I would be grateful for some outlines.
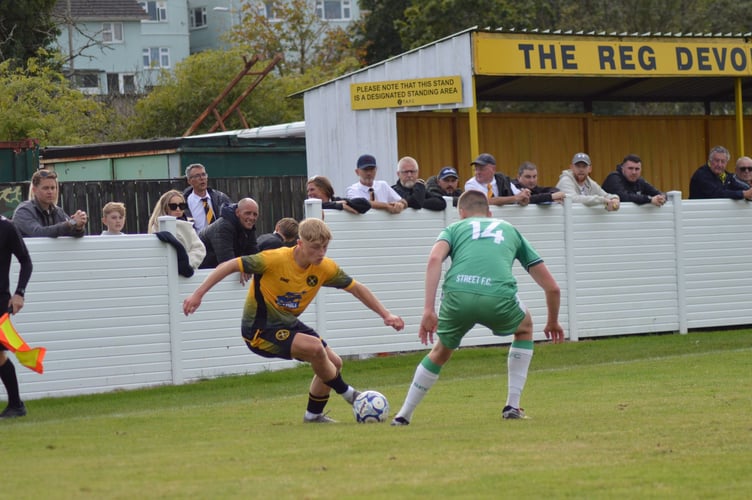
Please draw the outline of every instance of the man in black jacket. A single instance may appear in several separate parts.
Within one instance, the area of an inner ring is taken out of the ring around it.
[[[430,210],[438,211],[446,209],[446,202],[442,197],[428,191],[423,180],[419,179],[419,166],[416,160],[412,157],[406,156],[399,160],[397,173],[399,180],[392,187],[403,199],[407,201],[408,207],[416,209],[424,208]]]
[[[236,204],[225,206],[222,210],[220,218],[199,232],[199,237],[206,247],[206,256],[199,268],[214,268],[220,263],[241,256],[254,254],[258,252],[255,226],[259,213],[258,204],[251,198],[243,198]]]
[[[663,206],[667,200],[666,195],[647,182],[641,175],[642,166],[640,157],[633,154],[628,154],[623,160],[621,164],[617,165],[616,170],[608,174],[602,185],[603,190],[609,193],[615,194],[619,196],[621,202],[632,202],[639,205],[650,203],[657,206]]]
[[[429,192],[444,197],[453,197],[453,206],[457,206],[458,199],[463,191],[458,187],[459,177],[457,170],[451,166],[445,166],[440,170],[439,174],[428,178],[426,182],[426,187]]]
[[[710,150],[707,163],[697,169],[691,177],[689,199],[696,199],[723,198],[752,200],[752,188],[747,188],[735,179],[733,174],[724,170],[730,158],[730,152],[723,146],[716,146]]]
[[[530,191],[530,204],[549,204],[555,202],[561,203],[565,197],[565,194],[555,187],[547,187],[539,186],[537,182],[538,174],[536,165],[529,161],[524,161],[518,169],[518,178],[512,181],[513,186],[520,190],[527,189]]]

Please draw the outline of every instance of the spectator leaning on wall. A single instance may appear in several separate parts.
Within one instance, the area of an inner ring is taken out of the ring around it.
[[[436,211],[444,210],[446,207],[446,203],[443,197],[428,191],[423,180],[419,178],[419,166],[416,160],[412,157],[406,156],[399,160],[397,169],[398,181],[392,187],[403,199],[407,201],[409,207],[415,209],[419,209],[423,208]]]
[[[496,161],[494,157],[487,153],[483,153],[476,158],[471,164],[475,170],[475,176],[467,181],[464,187],[464,191],[473,190],[482,192],[487,195],[490,205],[500,206],[510,204],[517,204],[524,207],[530,203],[530,191],[526,188],[519,190],[513,186],[509,177],[499,172],[496,172]]]
[[[592,163],[590,157],[585,153],[580,152],[574,155],[569,169],[565,170],[561,173],[557,187],[576,203],[581,203],[587,206],[602,206],[608,211],[614,211],[618,210],[620,205],[618,196],[607,192],[596,182],[588,176],[592,170]]]
[[[85,228],[88,218],[86,212],[79,210],[69,217],[57,204],[59,192],[59,186],[56,172],[48,170],[37,170],[31,177],[31,194],[30,199],[19,204],[14,211],[13,223],[23,237],[54,237],[65,236],[82,237],[85,232]]]
[[[667,200],[666,195],[647,182],[641,175],[642,169],[642,165],[640,157],[631,153],[625,157],[621,164],[617,165],[616,170],[608,174],[602,186],[605,191],[611,193],[618,195],[621,202],[632,202],[639,205],[650,203],[657,206],[663,206]]]
[[[744,199],[748,200],[752,199],[752,189],[737,180],[733,174],[725,170],[730,157],[729,151],[724,146],[715,146],[709,151],[708,162],[697,169],[692,176],[690,182],[690,199],[730,198],[739,200]]]
[[[444,166],[437,175],[430,177],[426,182],[426,187],[429,192],[444,197],[452,197],[453,201],[453,206],[457,206],[458,197],[462,194],[462,190],[458,188],[459,180],[459,176],[457,170],[451,166]]]

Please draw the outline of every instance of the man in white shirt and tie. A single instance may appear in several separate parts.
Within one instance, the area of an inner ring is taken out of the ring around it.
[[[188,220],[192,220],[194,227],[197,232],[216,220],[220,215],[223,206],[232,204],[232,200],[224,193],[220,191],[208,188],[208,177],[205,167],[199,163],[190,164],[186,169],[186,180],[190,186],[183,193],[185,199],[188,206],[185,215]]]
[[[350,199],[357,198],[364,198],[370,201],[372,209],[377,209],[386,210],[390,213],[396,214],[401,212],[407,207],[408,203],[385,181],[379,180],[375,180],[377,169],[376,159],[371,155],[365,154],[359,157],[355,171],[360,181],[348,187],[346,191],[346,198]]]
[[[490,205],[500,206],[510,204],[517,204],[523,206],[529,205],[530,199],[530,190],[525,188],[519,190],[511,183],[511,179],[504,174],[496,172],[496,161],[494,157],[486,152],[478,156],[471,164],[475,169],[475,176],[466,182],[464,187],[464,191],[473,190],[482,192],[488,195]]]

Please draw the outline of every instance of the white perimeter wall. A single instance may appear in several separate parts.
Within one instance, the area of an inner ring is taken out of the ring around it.
[[[248,351],[240,337],[240,313],[247,290],[232,276],[218,285],[207,295],[199,312],[187,318],[181,314],[181,302],[209,272],[201,269],[192,279],[178,276],[174,250],[151,234],[122,237],[46,238],[25,239],[35,263],[24,310],[12,320],[29,345],[48,348],[43,376],[17,365],[24,399],[80,394],[184,382],[227,374],[242,374],[293,366],[294,362],[261,358]],[[569,339],[656,332],[684,332],[688,329],[752,324],[752,286],[743,259],[752,245],[749,227],[752,205],[742,201],[718,200],[679,201],[676,191],[664,208],[624,203],[617,214],[573,204],[494,208],[493,214],[516,224],[541,254],[562,288],[561,320]],[[441,229],[458,218],[455,208],[440,212],[410,210],[394,216],[376,210],[360,216],[338,211],[325,211],[325,219],[335,234],[328,253],[353,277],[370,287],[388,308],[405,319],[406,329],[398,334],[346,292],[324,289],[301,318],[316,329],[342,355],[424,350],[416,337],[422,309],[425,262],[433,242]],[[538,341],[546,318],[544,296],[518,264],[516,268],[522,299],[533,313]],[[478,327],[467,336],[463,345],[497,344],[502,341]],[[305,210],[313,217],[320,212],[320,204],[309,199]],[[17,278],[18,264],[12,263],[12,282]]]

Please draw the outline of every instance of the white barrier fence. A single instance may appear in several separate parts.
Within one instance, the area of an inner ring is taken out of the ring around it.
[[[29,345],[47,347],[44,376],[18,367],[23,398],[72,395],[184,382],[223,375],[248,373],[294,366],[294,362],[261,358],[249,352],[240,336],[240,314],[247,291],[233,275],[210,291],[198,312],[190,317],[182,316],[182,301],[209,273],[201,269],[191,279],[178,276],[174,249],[151,235],[129,235],[124,237],[44,238],[26,239],[34,265],[25,309],[12,320]],[[752,324],[752,310],[747,303],[752,293],[746,258],[752,243],[749,227],[752,205],[730,200],[681,200],[677,191],[663,208],[624,203],[618,213],[573,204],[493,208],[493,214],[514,223],[539,251],[562,288],[561,322],[569,339],[657,332],[685,332],[689,329]],[[423,350],[416,337],[423,304],[423,284],[426,258],[439,231],[458,217],[455,208],[440,212],[409,210],[397,216],[375,211],[358,216],[339,211],[326,211],[325,219],[335,234],[328,253],[353,277],[369,286],[388,308],[405,319],[406,330],[396,333],[348,293],[325,288],[300,319],[315,328],[342,355]],[[544,294],[517,264],[521,298],[532,311],[539,340],[546,315]],[[465,346],[500,343],[484,328],[476,328],[465,338]],[[320,216],[320,202],[306,201],[307,216]],[[18,267],[14,260],[11,280],[17,277]]]

